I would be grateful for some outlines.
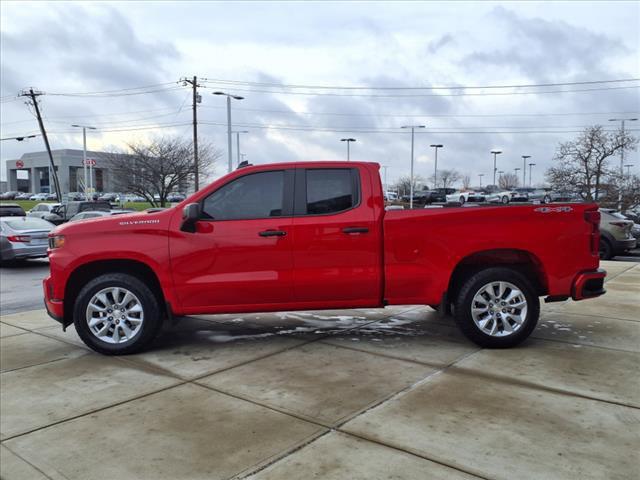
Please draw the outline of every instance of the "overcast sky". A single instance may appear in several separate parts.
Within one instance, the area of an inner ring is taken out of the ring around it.
[[[377,2],[373,3],[307,2],[192,2],[1,2],[1,134],[3,138],[37,131],[37,123],[22,99],[12,97],[31,85],[48,94],[40,97],[52,148],[82,148],[81,132],[68,127],[73,123],[85,123],[100,128],[89,135],[89,148],[98,150],[160,135],[191,137],[191,91],[177,82],[181,77],[195,75],[209,79],[294,85],[377,87],[425,87],[545,84],[640,78],[640,2],[428,2]],[[321,159],[344,159],[347,151],[340,137],[356,137],[351,159],[373,161],[388,166],[389,182],[409,172],[410,135],[395,128],[408,124],[426,124],[427,128],[416,137],[416,172],[426,178],[433,173],[432,143],[443,143],[438,166],[470,174],[475,185],[481,172],[486,185],[492,174],[491,148],[503,149],[497,168],[508,172],[522,165],[521,154],[532,155],[534,183],[540,183],[559,142],[573,138],[576,130],[598,123],[613,127],[608,118],[640,116],[640,81],[626,83],[511,89],[388,90],[282,89],[268,86],[203,84],[199,136],[226,152],[226,113],[224,99],[211,93],[221,88],[247,97],[233,104],[233,121],[251,133],[242,136],[241,150],[252,163]],[[4,161],[45,148],[40,137],[23,142],[1,142],[1,176],[6,177]],[[66,96],[53,93],[100,92],[149,86],[152,93],[122,96]],[[628,152],[628,161],[640,172],[639,153]],[[591,90],[568,93],[531,93],[558,90]],[[226,172],[226,158],[218,165],[217,174]]]

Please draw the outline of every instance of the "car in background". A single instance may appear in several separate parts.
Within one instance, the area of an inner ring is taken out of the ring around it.
[[[117,209],[107,211],[84,211],[77,214],[70,218],[69,222],[79,221],[88,219],[93,218],[106,217],[114,215],[118,215],[132,213],[136,211],[129,209],[122,209],[124,210]]]
[[[511,191],[511,202],[517,202],[538,201],[546,204],[551,203],[552,199],[551,193],[552,193],[551,189],[545,188],[525,187],[515,188],[515,189]]]
[[[81,201],[85,199],[85,194],[81,192],[70,192],[63,196],[63,201]]]
[[[628,251],[636,247],[637,241],[632,232],[634,222],[628,219],[622,214],[612,209],[601,208],[599,211],[601,215],[600,224],[600,240],[599,251],[601,259],[608,260],[617,255],[623,254]]]
[[[49,217],[56,214],[52,212],[62,204],[56,203],[40,203],[36,205],[31,209],[27,212],[27,216],[32,217],[41,218],[46,220],[51,221]]]
[[[485,195],[481,192],[469,191],[456,191],[446,196],[446,203],[457,203],[464,204],[468,202],[480,203],[486,201]]]
[[[14,197],[20,193],[21,192],[15,191],[9,191],[1,194],[0,195],[0,200],[11,200],[16,198]]]
[[[86,211],[108,211],[112,210],[111,204],[106,201],[74,201],[65,203],[52,210],[52,214],[58,215],[59,219],[54,219],[50,220],[53,224],[58,225],[67,221],[78,213]]]
[[[98,197],[98,200],[103,201],[113,202],[115,203],[119,202],[121,197],[120,194],[111,192],[107,192],[105,193],[104,193]]]
[[[14,197],[15,200],[30,200],[30,199],[33,194],[29,192],[21,192]]]
[[[49,194],[44,192],[42,193],[32,194],[29,198],[29,200],[38,201],[45,201],[47,198]]]
[[[24,210],[21,206],[17,204],[12,204],[7,203],[3,204],[0,204],[0,217],[5,217],[14,216],[21,217],[26,216],[26,212]]]
[[[484,197],[486,202],[495,203],[508,204],[511,199],[511,191],[506,190],[496,191],[483,192]]]
[[[144,202],[147,200],[143,197],[138,195],[133,194],[129,194],[124,197],[126,202]]]
[[[444,203],[447,201],[446,196],[452,194],[456,192],[456,188],[434,188],[436,189],[427,190],[426,193],[425,203],[429,204],[439,202]]]
[[[26,217],[0,217],[0,259],[3,263],[32,258],[39,258],[47,256],[48,241],[48,235],[56,226],[42,218]]]
[[[184,200],[185,200],[186,196],[182,194],[169,194],[167,197],[167,201],[174,203],[180,202]]]
[[[552,202],[573,202],[582,201],[581,196],[577,193],[573,191],[567,190],[559,190],[555,191],[548,192]]]

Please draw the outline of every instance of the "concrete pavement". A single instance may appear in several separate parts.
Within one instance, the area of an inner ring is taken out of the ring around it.
[[[500,351],[479,349],[462,337],[450,319],[441,319],[429,307],[407,306],[384,309],[193,317],[163,332],[152,351],[118,358],[96,355],[84,347],[71,327],[65,334],[42,310],[0,316],[0,476],[5,479],[205,479],[247,477],[257,480],[325,478],[329,479],[598,478],[627,479],[640,477],[640,380],[640,264],[605,261],[608,294],[596,300],[543,305],[541,320],[531,339],[518,348]]]

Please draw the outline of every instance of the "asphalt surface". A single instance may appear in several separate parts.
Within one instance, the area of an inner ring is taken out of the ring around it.
[[[43,308],[42,281],[48,274],[49,268],[48,259],[36,259],[14,266],[0,268],[0,314],[5,315]],[[614,257],[614,261],[628,261],[640,263],[640,249],[635,249],[625,256]]]
[[[0,314],[4,315],[43,308],[42,280],[48,275],[49,269],[48,259],[35,259],[18,264],[14,266],[0,267]]]

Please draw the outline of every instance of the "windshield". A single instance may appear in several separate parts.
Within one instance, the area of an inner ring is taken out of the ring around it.
[[[4,222],[7,226],[13,230],[19,231],[26,230],[48,230],[52,229],[53,225],[47,221],[34,217],[21,217],[16,219],[6,220]]]

